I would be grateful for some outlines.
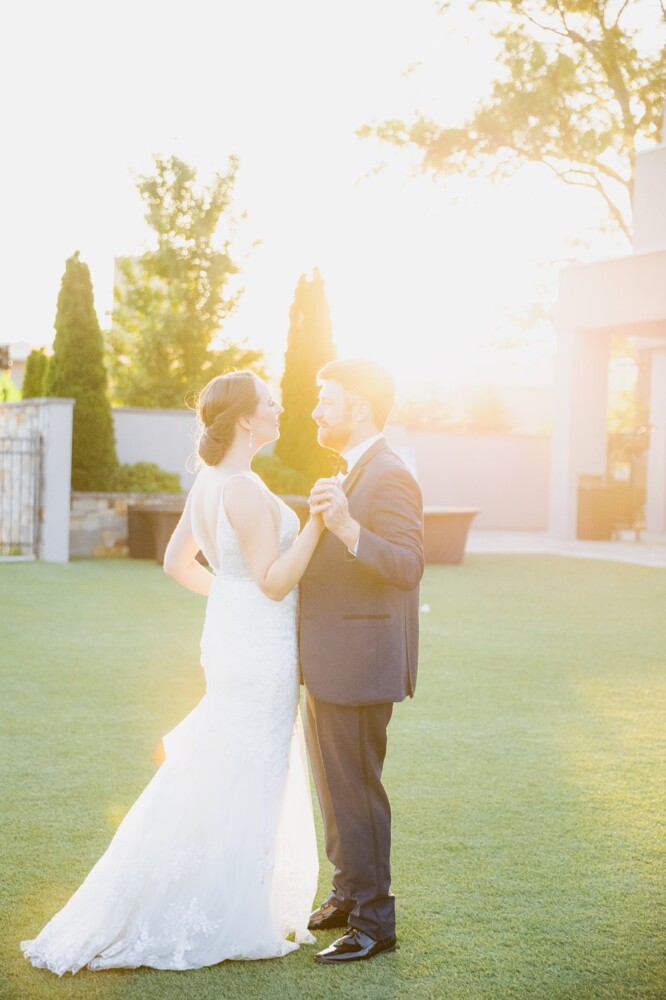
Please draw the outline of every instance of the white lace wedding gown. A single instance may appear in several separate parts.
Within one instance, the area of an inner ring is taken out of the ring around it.
[[[298,703],[297,646],[298,595],[296,588],[281,602],[270,601],[248,575],[221,498],[225,481],[216,468],[200,471],[191,498],[193,533],[215,573],[201,643],[207,691],[193,711],[164,738],[166,760],[124,818],[109,847],[77,891],[34,940],[20,944],[32,964],[61,975],[67,971],[143,966],[179,970],[208,966],[229,959],[257,959],[281,956],[313,939],[306,927],[316,887],[318,866],[312,811]],[[276,497],[280,512],[280,550],[290,547],[298,531],[298,517]],[[247,473],[265,488],[255,473]]]

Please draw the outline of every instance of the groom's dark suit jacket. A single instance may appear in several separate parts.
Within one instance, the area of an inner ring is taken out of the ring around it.
[[[312,695],[321,701],[344,705],[365,705],[400,701],[414,693],[417,673],[418,641],[419,585],[424,566],[422,497],[417,482],[401,459],[381,440],[372,445],[350,472],[344,483],[351,515],[361,525],[357,556],[351,555],[339,538],[325,530],[300,585],[300,657],[303,680]]]

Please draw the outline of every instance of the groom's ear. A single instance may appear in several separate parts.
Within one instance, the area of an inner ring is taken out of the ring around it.
[[[361,399],[355,399],[352,404],[352,413],[356,421],[361,422],[366,420],[367,418],[372,416],[370,404],[367,400]]]

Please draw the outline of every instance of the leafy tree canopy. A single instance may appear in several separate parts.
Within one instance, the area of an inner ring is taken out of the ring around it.
[[[454,126],[441,124],[417,114],[412,122],[390,120],[358,130],[361,136],[373,135],[398,145],[415,147],[422,153],[422,167],[441,175],[472,174],[505,175],[527,161],[543,164],[563,182],[589,188],[602,198],[612,222],[630,238],[628,210],[632,195],[634,156],[641,143],[660,141],[666,82],[666,35],[659,31],[659,7],[651,0],[521,0],[476,0],[475,9],[497,12],[503,25],[494,32],[499,47],[498,74],[488,97],[482,101],[468,121]],[[637,11],[644,17],[650,4],[654,11],[654,31],[647,37],[635,27]],[[439,4],[439,9],[445,16],[450,4]]]
[[[9,372],[0,370],[0,402],[6,402],[17,401],[22,398],[22,394],[13,381]]]
[[[112,330],[109,340],[115,399],[130,406],[183,407],[189,394],[201,388],[210,378],[235,366],[262,371],[262,353],[228,342],[217,351],[211,345],[239,300],[240,292],[228,293],[229,279],[240,270],[230,252],[236,221],[230,211],[238,163],[232,156],[226,173],[216,173],[209,187],[198,191],[196,170],[175,156],[167,158],[155,157],[155,174],[140,177],[137,187],[147,209],[145,217],[156,237],[157,247],[138,258],[119,259]]]

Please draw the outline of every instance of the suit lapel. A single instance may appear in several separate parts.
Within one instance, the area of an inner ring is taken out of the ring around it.
[[[378,454],[382,451],[388,449],[387,440],[383,439],[376,442],[362,455],[342,484],[343,492],[348,496],[355,486],[362,475],[368,463]]]

